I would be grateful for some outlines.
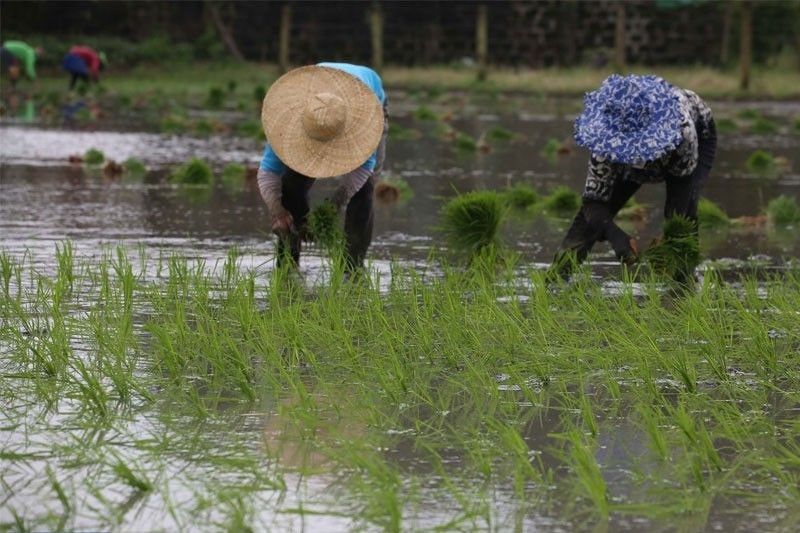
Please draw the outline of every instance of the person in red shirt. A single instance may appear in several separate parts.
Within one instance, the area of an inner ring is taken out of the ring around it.
[[[70,89],[73,89],[79,78],[87,83],[90,81],[99,82],[99,72],[104,69],[107,62],[104,52],[98,52],[88,46],[81,45],[77,45],[70,48],[69,52],[64,58],[62,62],[62,68],[71,74]]]

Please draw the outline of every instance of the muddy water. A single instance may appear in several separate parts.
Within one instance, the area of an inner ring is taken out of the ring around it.
[[[80,257],[99,255],[104,245],[122,243],[131,248],[142,247],[151,255],[172,252],[213,262],[223,258],[232,245],[243,250],[243,266],[264,272],[272,268],[272,241],[267,230],[265,210],[252,183],[203,191],[170,185],[165,178],[171,168],[191,157],[202,157],[218,170],[230,161],[257,166],[261,148],[256,141],[226,137],[197,138],[140,132],[50,130],[7,123],[0,128],[0,248],[19,256],[28,252],[42,272],[52,269],[54,243],[71,238]],[[460,191],[526,182],[543,191],[564,183],[579,192],[583,184],[587,154],[578,150],[553,160],[539,154],[548,138],[564,139],[570,135],[573,104],[556,114],[546,108],[518,113],[483,113],[477,108],[465,108],[453,118],[452,125],[477,137],[490,128],[499,125],[522,136],[520,141],[496,144],[489,154],[460,154],[450,142],[437,140],[432,123],[416,122],[406,114],[413,106],[400,106],[396,123],[422,131],[422,140],[390,142],[386,172],[404,178],[415,191],[410,201],[376,208],[375,240],[370,254],[375,268],[387,271],[390,260],[423,264],[431,251],[441,246],[435,230],[442,201]],[[172,502],[153,497],[141,502],[127,500],[125,494],[97,494],[81,486],[81,478],[96,476],[91,457],[84,457],[82,468],[57,470],[87,504],[78,509],[69,527],[87,529],[108,527],[100,517],[117,512],[120,530],[180,529],[199,520],[211,525],[224,519],[210,510],[198,519],[181,510],[199,508],[207,486],[236,485],[245,476],[236,469],[196,464],[197,444],[182,441],[183,436],[203,432],[203,453],[222,457],[231,453],[224,435],[235,434],[250,450],[264,450],[264,434],[280,433],[281,422],[276,405],[265,405],[247,409],[231,408],[225,427],[206,427],[192,416],[168,409],[135,417],[121,434],[104,437],[122,444],[121,455],[134,463],[138,462],[166,488]],[[722,133],[714,172],[705,193],[732,216],[757,215],[771,198],[780,194],[800,196],[800,136],[789,134],[766,136]],[[254,522],[276,530],[335,530],[363,526],[358,517],[348,516],[352,495],[331,493],[337,473],[322,472],[302,479],[287,474],[275,483],[289,488],[255,494],[258,511]],[[705,253],[711,259],[745,260],[756,259],[778,264],[800,256],[800,239],[797,227],[779,231],[756,229],[703,233]],[[509,484],[500,482],[487,488],[493,524],[477,524],[488,529],[569,530],[573,524],[553,512],[538,512],[520,504]],[[505,230],[505,240],[531,264],[546,265],[570,221],[514,215]],[[639,429],[616,421],[598,456],[607,483],[620,495],[632,490],[627,470],[647,457],[635,443],[645,441]],[[427,478],[405,528],[423,528],[444,523],[459,512],[460,501],[443,501],[431,466],[417,462],[413,450],[403,450],[402,441],[391,453],[414,474]],[[66,400],[59,415],[35,436],[3,431],[3,450],[46,455],[53,441],[94,438]],[[22,509],[50,491],[46,460],[28,462],[34,467],[4,467],[3,482],[14,493],[4,500],[6,508]],[[117,161],[136,156],[148,166],[149,173],[142,182],[103,179],[101,173],[66,164],[67,157],[95,147]],[[766,148],[790,161],[795,169],[769,181],[746,174],[743,161],[754,148]],[[628,226],[644,243],[658,234],[664,189],[646,185],[636,198],[649,206],[649,221]],[[713,106],[732,117],[742,108],[757,108],[779,120],[800,115],[800,104],[753,104]],[[556,427],[557,415],[544,410],[525,432],[531,450],[546,448],[544,437]],[[136,450],[139,443],[158,438],[169,427],[173,454],[161,464],[151,464],[153,457]],[[607,247],[600,245],[592,259],[595,273],[612,280],[617,268]],[[738,527],[736,517],[715,506],[709,523],[720,528]],[[323,263],[313,250],[304,260],[304,268],[313,275]],[[331,191],[331,184],[321,183],[311,193],[315,202]],[[647,526],[631,518],[616,525],[634,531]],[[498,376],[498,387],[513,394],[514,386]],[[769,516],[748,519],[768,525]],[[53,499],[51,512],[59,513],[59,504]],[[2,523],[11,522],[11,516],[1,512]]]

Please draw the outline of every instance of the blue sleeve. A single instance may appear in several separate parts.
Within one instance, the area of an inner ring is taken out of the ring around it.
[[[278,174],[282,174],[286,171],[287,167],[277,156],[268,143],[265,143],[265,148],[260,167],[260,169]]]

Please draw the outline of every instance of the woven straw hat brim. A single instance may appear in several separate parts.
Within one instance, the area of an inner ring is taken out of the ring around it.
[[[315,65],[297,68],[285,74],[272,85],[265,97],[262,108],[262,123],[268,142],[281,161],[294,170],[306,176],[319,179],[339,176],[348,173],[363,164],[378,147],[384,128],[384,118],[381,104],[373,91],[356,77],[337,69]],[[346,108],[346,119],[341,131],[330,140],[320,141],[309,136],[304,129],[302,121],[303,113],[308,100],[318,93],[333,93],[344,101]]]

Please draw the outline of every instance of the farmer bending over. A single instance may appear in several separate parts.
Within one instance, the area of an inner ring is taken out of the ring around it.
[[[74,88],[78,79],[80,79],[88,84],[90,81],[99,82],[99,74],[105,67],[107,63],[107,59],[103,51],[97,52],[89,46],[77,45],[70,48],[69,52],[62,61],[62,68],[71,74],[70,91]]]
[[[34,49],[25,42],[10,40],[5,42],[0,50],[0,62],[3,74],[7,74],[14,88],[20,75],[22,68],[24,68],[24,73],[29,80],[36,80],[35,64],[38,57],[42,56],[42,49],[38,47]]]
[[[673,86],[658,76],[612,75],[603,82],[599,89],[585,95],[583,113],[576,119],[574,135],[577,143],[592,150],[582,204],[556,255],[553,267],[562,277],[568,278],[574,265],[584,260],[597,241],[608,241],[621,261],[629,265],[636,260],[639,252],[636,241],[614,223],[614,217],[642,184],[664,182],[666,186],[665,218],[679,214],[695,221],[695,233],[699,195],[712,166],[716,148],[716,128],[710,109],[695,92]]]
[[[367,67],[342,63],[321,63],[295,69],[285,74],[272,85],[264,100],[262,111],[262,120],[267,142],[258,174],[259,189],[269,211],[272,231],[278,235],[278,266],[290,260],[296,265],[299,261],[302,238],[305,234],[309,207],[308,192],[317,179],[338,178],[338,187],[330,200],[339,211],[345,210],[346,259],[348,270],[361,267],[372,238],[374,181],[383,166],[387,128],[386,98],[379,75]]]

